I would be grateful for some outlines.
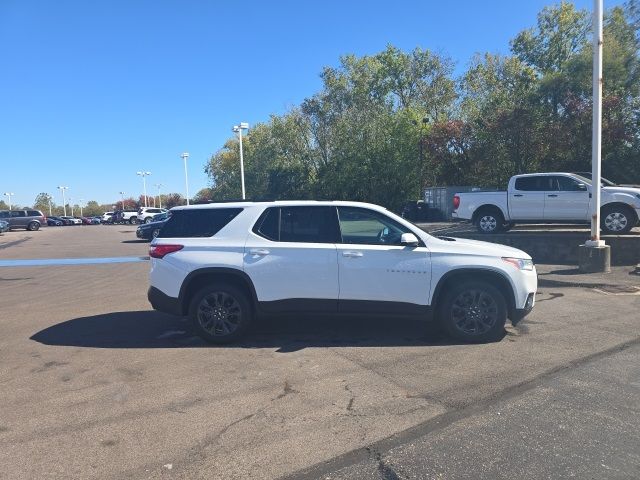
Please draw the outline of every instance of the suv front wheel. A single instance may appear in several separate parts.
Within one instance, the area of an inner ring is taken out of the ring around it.
[[[503,336],[507,315],[507,308],[505,299],[502,293],[490,284],[479,281],[470,281],[459,284],[446,292],[438,312],[439,322],[443,329],[452,337],[463,342],[482,343],[500,340]]]
[[[202,288],[194,295],[189,308],[189,316],[198,335],[208,342],[218,344],[230,343],[242,337],[248,329],[252,320],[252,310],[247,295],[241,290],[231,285],[215,283]]]

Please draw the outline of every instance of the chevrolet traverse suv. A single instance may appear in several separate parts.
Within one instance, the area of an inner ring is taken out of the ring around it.
[[[198,334],[211,343],[224,343],[236,340],[248,331],[256,315],[263,313],[325,313],[329,314],[414,315],[434,320],[452,337],[467,342],[487,342],[501,338],[507,317],[515,324],[534,307],[537,282],[536,270],[529,255],[511,247],[470,240],[434,237],[380,206],[364,203],[335,201],[278,201],[223,203],[172,208],[171,216],[150,246],[151,265],[148,298],[154,309],[181,316],[189,316]]]

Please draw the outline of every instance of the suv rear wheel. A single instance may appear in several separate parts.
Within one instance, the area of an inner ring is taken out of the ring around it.
[[[490,284],[479,281],[470,281],[459,284],[446,292],[438,312],[438,320],[443,329],[452,337],[461,341],[475,343],[481,343],[499,340],[503,336],[507,315],[507,308],[505,299],[502,293]]]
[[[247,295],[241,290],[232,285],[228,285],[220,283],[215,283],[202,288],[194,295],[189,308],[189,316],[198,335],[208,342],[218,344],[230,343],[242,337],[248,329],[252,321],[252,312]]]
[[[27,227],[27,230],[32,231],[37,231],[40,227],[40,226],[39,222],[33,221],[29,223]]]

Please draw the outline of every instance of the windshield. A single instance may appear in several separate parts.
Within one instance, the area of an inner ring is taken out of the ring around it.
[[[587,184],[591,185],[592,183],[591,179],[592,175],[591,174],[586,172],[581,172],[583,173],[574,173],[573,175]],[[617,184],[603,177],[601,177],[601,186],[605,187],[612,186],[617,186]]]

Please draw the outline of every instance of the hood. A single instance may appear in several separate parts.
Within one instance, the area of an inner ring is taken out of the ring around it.
[[[605,192],[612,194],[618,193],[622,193],[632,195],[636,195],[640,194],[640,188],[634,187],[630,187],[616,186],[614,187],[604,187],[601,189]]]
[[[441,238],[435,237],[438,241],[446,242],[449,250],[453,250],[463,254],[468,254],[481,255],[493,257],[510,257],[524,259],[531,259],[530,255],[523,251],[509,246],[488,242],[462,238],[443,237]]]

